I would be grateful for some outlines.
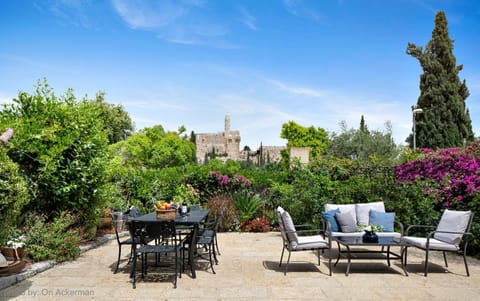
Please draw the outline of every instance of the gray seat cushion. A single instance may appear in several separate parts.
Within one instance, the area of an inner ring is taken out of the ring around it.
[[[431,238],[429,244],[429,249],[435,250],[456,251],[459,249],[458,245],[453,244],[444,242],[433,238]],[[404,236],[401,240],[410,246],[414,246],[422,249],[426,249],[427,238],[421,237]]]
[[[321,248],[328,248],[329,246],[327,241],[325,241],[321,235],[313,235],[311,236],[298,236],[298,244],[293,248],[291,249],[296,250],[316,249]]]

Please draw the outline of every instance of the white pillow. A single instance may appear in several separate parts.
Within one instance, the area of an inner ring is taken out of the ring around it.
[[[467,228],[470,219],[471,211],[454,211],[445,209],[440,220],[436,230],[438,231],[461,232],[465,232]],[[441,241],[457,245],[459,244],[462,238],[462,234],[436,233],[435,232],[434,238]]]
[[[385,212],[385,210],[384,203],[382,201],[378,202],[364,203],[359,203],[355,204],[356,218],[357,224],[360,225],[366,225],[370,224],[369,217],[370,210],[373,210],[379,212]]]
[[[347,212],[352,214],[354,220],[356,221],[357,217],[356,216],[355,208],[355,204],[325,204],[324,209],[325,212],[337,209],[339,209],[341,213],[347,213]]]

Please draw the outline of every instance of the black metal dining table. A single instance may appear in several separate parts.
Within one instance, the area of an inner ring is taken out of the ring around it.
[[[177,213],[175,220],[175,225],[187,226],[191,226],[192,230],[189,236],[190,240],[189,245],[193,246],[197,245],[195,241],[200,224],[205,220],[208,215],[209,210],[201,210],[190,210],[186,215],[182,215]],[[156,212],[150,212],[150,213],[137,217],[130,219],[132,220],[142,222],[149,222],[162,221],[156,217]],[[189,249],[189,263],[191,268],[192,278],[196,278],[195,265],[194,260],[195,252],[195,248],[191,247]]]

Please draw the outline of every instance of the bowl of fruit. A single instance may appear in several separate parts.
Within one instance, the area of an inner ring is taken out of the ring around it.
[[[171,219],[175,219],[176,217],[176,213],[177,209],[174,205],[164,201],[156,201],[154,205],[156,211],[156,215],[157,219],[167,219],[165,220]]]

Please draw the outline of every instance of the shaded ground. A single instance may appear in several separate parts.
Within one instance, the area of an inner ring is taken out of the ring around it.
[[[443,259],[440,253],[434,255],[428,277],[423,276],[423,253],[412,248],[409,252],[408,278],[404,275],[398,261],[392,261],[392,266],[388,267],[385,260],[374,260],[364,259],[353,262],[350,275],[345,277],[346,260],[342,260],[334,269],[332,277],[328,276],[327,254],[322,255],[321,266],[316,265],[317,260],[314,252],[305,252],[293,253],[288,275],[284,276],[283,269],[278,267],[282,241],[279,233],[219,233],[219,242],[221,254],[219,264],[215,266],[216,274],[213,274],[204,260],[198,260],[197,278],[193,279],[188,271],[178,282],[178,288],[174,290],[171,276],[152,273],[137,283],[137,288],[133,290],[129,275],[130,269],[124,256],[119,273],[113,275],[118,249],[115,239],[104,245],[84,253],[74,262],[60,264],[24,281],[0,291],[0,300],[147,300],[480,300],[480,262],[469,257],[470,277],[466,277],[462,258],[448,253],[449,265],[448,271],[443,266]],[[128,255],[128,248],[124,246],[123,253]]]

